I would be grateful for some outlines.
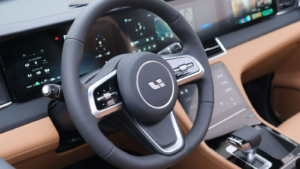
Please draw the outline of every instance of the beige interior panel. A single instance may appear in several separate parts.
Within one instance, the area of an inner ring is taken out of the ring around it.
[[[289,57],[287,61],[285,62],[276,70],[273,82],[273,86],[276,87],[276,86],[285,87],[289,88],[300,89],[300,65],[299,67],[300,59],[300,48],[298,48],[296,52],[290,57]]]
[[[295,114],[293,117],[292,117],[287,120],[279,126],[277,127],[284,132],[290,134],[288,135],[293,135],[295,140],[293,140],[299,143],[300,141],[300,136],[299,131],[300,125],[299,121],[300,123],[300,113]]]
[[[96,155],[94,151],[86,144],[83,145],[63,153],[55,153],[55,151],[51,151],[27,160],[14,165],[15,168],[20,169],[58,169],[62,168],[89,157]],[[119,132],[117,133],[112,135],[107,138],[112,141],[115,145],[122,149],[127,150],[133,151],[144,155],[149,154],[148,152],[123,133]]]
[[[96,154],[95,153],[87,144],[83,145],[69,151],[62,153],[58,154],[53,150],[35,157],[19,163],[12,165],[17,169],[59,169],[67,166],[76,162],[84,159],[89,157]]]
[[[47,117],[34,122],[33,122],[1,134],[0,135],[0,157],[12,164],[18,163],[19,162],[41,154],[55,149],[58,147],[59,141],[59,136],[52,122],[49,117]]]
[[[299,89],[295,89],[278,87],[274,87],[273,92],[273,103],[276,114],[280,117],[278,117],[281,121],[285,121],[299,112],[300,112],[300,103],[299,105],[300,99],[300,91]]]
[[[299,67],[300,59],[300,48],[298,48],[296,52],[295,51],[291,57],[290,57],[275,71],[275,75],[272,84],[272,101],[273,107],[276,112],[276,114],[281,121],[285,121],[286,120],[300,111],[300,107],[299,103],[300,99],[299,97],[300,87],[300,65]]]
[[[299,50],[298,44],[300,39],[300,21],[287,26],[255,39],[228,50],[226,54],[220,57],[217,57],[209,61],[211,65],[221,61],[225,65],[238,87],[256,117],[266,125],[278,132],[288,137],[298,143],[300,143],[300,140],[294,135],[271,125],[260,117],[251,104],[244,90],[242,80],[246,82],[258,77],[262,76],[273,71],[283,63],[287,62],[288,58]],[[191,168],[239,168],[212,150],[203,142],[202,142],[194,152],[184,160],[171,168],[185,169],[187,165]],[[189,131],[192,126],[191,122],[184,111],[181,107],[179,103],[177,103],[175,110],[177,117],[183,133]],[[256,69],[256,65],[258,70],[250,70],[252,69]],[[260,65],[264,62],[264,66]]]
[[[272,54],[272,58],[267,58],[259,63],[249,68],[248,69],[247,71],[243,72],[242,77],[242,83],[246,83],[257,78],[267,74],[272,73],[286,61],[289,57],[290,56],[299,48],[299,44],[297,43],[293,44],[292,44],[281,50],[277,53]]]

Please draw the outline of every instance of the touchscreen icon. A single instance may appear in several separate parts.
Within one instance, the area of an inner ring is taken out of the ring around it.
[[[50,71],[49,67],[48,69],[44,69],[45,73],[49,73]]]

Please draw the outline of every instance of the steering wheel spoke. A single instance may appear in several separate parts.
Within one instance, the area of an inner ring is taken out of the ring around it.
[[[201,77],[204,75],[205,71],[203,67],[199,61],[192,56],[188,55],[180,54],[176,54],[174,55],[170,55],[162,56],[170,65],[172,68],[176,76],[178,85],[182,85],[192,81]]]
[[[123,101],[117,88],[116,79],[117,70],[115,70],[110,73],[97,81],[88,87],[88,99],[91,110],[92,113],[95,118],[100,118],[106,115],[110,114],[119,110],[122,109],[123,105]]]
[[[117,111],[123,108],[123,99],[118,89],[117,74],[117,67],[118,63],[125,55],[120,55],[110,60],[106,64],[101,70],[94,73],[85,75],[86,76],[85,80],[81,80],[81,81],[87,90],[87,93],[89,105],[92,115],[96,118],[100,118]]]
[[[173,155],[180,151],[184,145],[184,140],[176,119],[175,115],[173,111],[160,121],[156,123],[150,124],[145,124],[140,122],[132,116],[125,110],[105,117],[107,121],[112,125],[121,131],[126,134],[142,146],[150,152],[152,153],[166,155],[168,156]]]

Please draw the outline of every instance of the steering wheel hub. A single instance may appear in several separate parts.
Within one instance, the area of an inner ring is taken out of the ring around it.
[[[177,97],[178,88],[176,79],[172,69],[166,61],[159,56],[152,53],[136,53],[122,59],[119,65],[117,70],[118,74],[118,80],[119,84],[120,91],[125,101],[127,107],[133,116],[139,121],[145,123],[153,123],[159,121],[172,111],[173,106],[174,107]]]

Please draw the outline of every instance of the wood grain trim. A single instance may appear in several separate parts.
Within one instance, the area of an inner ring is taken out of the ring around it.
[[[18,163],[19,162],[41,154],[55,149],[59,146],[59,136],[52,122],[49,117],[47,117],[34,122],[33,122],[17,128],[4,133],[0,134],[0,157],[12,164]]]

